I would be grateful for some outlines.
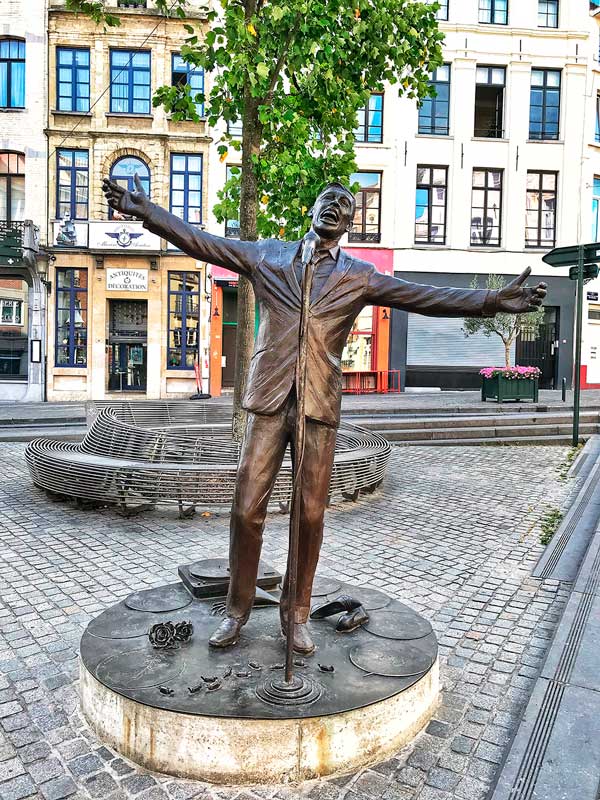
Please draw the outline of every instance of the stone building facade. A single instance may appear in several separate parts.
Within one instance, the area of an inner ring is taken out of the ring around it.
[[[210,286],[206,276],[206,265],[189,258],[145,230],[140,223],[111,214],[100,187],[105,176],[131,188],[136,173],[153,201],[202,226],[207,214],[207,187],[210,138],[204,122],[173,122],[162,107],[152,107],[152,96],[158,87],[183,80],[198,88],[202,76],[189,73],[179,56],[186,20],[159,16],[152,2],[123,3],[117,11],[122,25],[104,31],[86,17],[67,12],[61,0],[50,0],[48,19],[49,122],[48,239],[53,258],[50,277],[54,293],[48,309],[48,398],[55,401],[97,399],[119,395],[150,399],[187,397],[208,385]],[[202,28],[206,11],[197,3],[191,3],[188,16]]]
[[[438,18],[444,35],[444,66],[432,77],[438,96],[418,109],[413,101],[398,97],[394,87],[387,88],[378,105],[374,103],[363,141],[357,142],[357,160],[365,188],[365,202],[374,206],[379,243],[360,245],[393,251],[394,274],[417,282],[468,287],[476,279],[481,287],[491,273],[511,279],[531,265],[534,279],[549,283],[546,319],[539,338],[523,335],[513,349],[513,362],[541,366],[545,388],[558,387],[563,377],[572,382],[574,338],[574,286],[564,271],[550,268],[541,259],[552,247],[590,241],[593,235],[594,176],[599,176],[597,134],[598,26],[586,3],[547,0],[488,2],[481,0],[441,0]],[[391,366],[400,370],[408,388],[474,388],[479,385],[478,369],[504,362],[501,340],[464,337],[461,320],[435,320],[393,311],[390,350]],[[587,331],[589,344],[600,328]]]
[[[45,298],[46,294],[43,282],[47,265],[45,259],[36,257],[39,244],[39,234],[46,220],[47,142],[44,132],[46,120],[46,83],[43,77],[46,73],[46,0],[33,0],[27,4],[14,0],[5,0],[0,5],[0,401],[40,401],[44,399]]]

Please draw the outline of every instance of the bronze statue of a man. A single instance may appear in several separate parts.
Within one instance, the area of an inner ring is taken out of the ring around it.
[[[152,203],[136,178],[137,191],[130,192],[105,179],[103,189],[111,208],[142,219],[145,227],[173,244],[193,258],[215,264],[245,276],[252,282],[261,315],[243,403],[249,414],[245,437],[242,445],[231,517],[230,572],[227,615],[208,641],[216,648],[235,644],[253,606],[264,524],[269,498],[288,443],[293,443],[296,407],[296,368],[299,340],[302,275],[301,242],[270,240],[247,242],[207,234]],[[522,313],[540,307],[547,290],[542,282],[534,289],[524,287],[529,269],[499,291],[442,288],[408,282],[378,272],[374,266],[339,249],[339,239],[352,228],[356,198],[340,183],[331,183],[319,195],[311,211],[312,229],[321,240],[313,258],[314,274],[310,303],[305,411],[306,425],[302,486],[294,644],[294,650],[307,655],[315,650],[307,625],[312,587],[322,541],[324,513],[328,492],[341,404],[341,354],[355,318],[365,305],[381,305],[432,316],[460,317],[494,316],[497,312]],[[281,623],[285,634],[287,621],[287,574],[281,599]]]

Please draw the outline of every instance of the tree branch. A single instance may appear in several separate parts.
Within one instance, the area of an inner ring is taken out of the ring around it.
[[[272,100],[275,87],[285,59],[293,39],[296,25],[293,25],[290,29],[283,45],[282,50],[276,63],[264,101],[266,103]]]

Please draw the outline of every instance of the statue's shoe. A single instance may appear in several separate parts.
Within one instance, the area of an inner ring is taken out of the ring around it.
[[[322,619],[343,612],[349,612],[353,611],[361,606],[361,602],[347,595],[341,595],[331,601],[328,601],[319,605],[314,607],[310,615],[311,619]]]
[[[363,607],[361,606],[352,611],[347,612],[340,617],[335,628],[339,632],[350,632],[355,630],[365,623],[369,621],[369,616]]]
[[[294,630],[293,649],[295,653],[303,655],[311,655],[316,650],[315,645],[310,634],[306,623],[295,623]],[[281,628],[285,638],[287,635],[286,627],[282,619]]]
[[[237,643],[243,623],[239,620],[232,617],[226,617],[209,638],[209,645],[216,648],[223,648],[231,646]]]

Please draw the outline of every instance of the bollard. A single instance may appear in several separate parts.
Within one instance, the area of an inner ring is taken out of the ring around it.
[[[565,377],[563,377],[562,380],[562,402],[566,402],[566,397],[567,381]]]

